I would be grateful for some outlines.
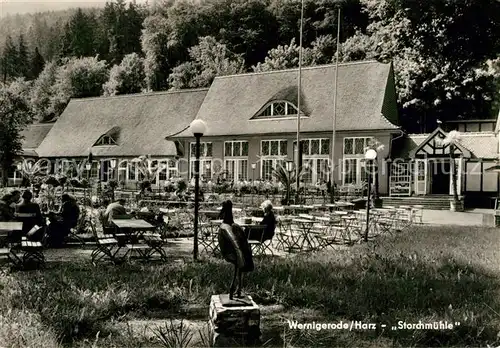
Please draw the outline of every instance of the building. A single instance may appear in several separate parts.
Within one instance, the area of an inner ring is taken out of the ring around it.
[[[201,174],[207,179],[222,175],[231,180],[273,180],[272,169],[295,158],[297,129],[297,113],[300,112],[300,134],[304,166],[307,172],[303,180],[310,185],[329,178],[331,154],[333,150],[335,160],[334,175],[337,185],[362,185],[366,178],[364,153],[368,144],[374,139],[385,146],[378,154],[380,192],[383,195],[400,196],[450,194],[451,182],[449,147],[440,143],[450,129],[456,129],[464,133],[455,157],[459,174],[459,193],[465,195],[496,196],[498,189],[497,174],[485,170],[495,164],[499,153],[498,124],[496,120],[454,122],[446,124],[429,134],[405,134],[399,125],[396,91],[392,64],[366,61],[340,64],[338,75],[336,132],[333,138],[335,65],[302,68],[301,110],[297,111],[297,69],[216,77],[209,89],[200,89],[72,100],[38,146],[31,148],[39,156],[55,162],[65,171],[72,165],[78,169],[75,175],[108,181],[112,176],[131,188],[144,178],[133,159],[142,155],[151,155],[151,168],[156,168],[153,184],[160,188],[169,178],[180,175],[189,178],[193,175],[194,140],[188,125],[196,118],[204,120],[209,128],[202,138]],[[90,151],[93,155],[94,165],[88,173],[83,166]],[[116,159],[117,166],[112,168],[110,159]]]

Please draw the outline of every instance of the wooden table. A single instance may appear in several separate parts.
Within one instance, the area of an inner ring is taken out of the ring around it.
[[[21,222],[0,222],[0,233],[2,232],[21,231],[22,231],[22,227],[23,223]]]
[[[145,232],[149,230],[154,230],[156,227],[143,220],[139,219],[112,219],[112,223],[119,228],[123,232],[127,230],[131,232],[129,234],[137,233],[137,237],[139,237]]]

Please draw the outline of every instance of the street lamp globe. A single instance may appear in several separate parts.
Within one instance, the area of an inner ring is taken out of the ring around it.
[[[17,166],[17,170],[20,171],[22,170],[22,163],[20,162],[18,162],[16,168]]]
[[[375,160],[377,158],[377,154],[376,150],[372,149],[368,149],[365,153],[365,159],[368,160]]]
[[[193,135],[198,136],[203,136],[207,129],[207,125],[206,124],[203,120],[199,119],[195,119],[197,120],[192,121],[190,125],[190,129]]]
[[[108,162],[110,162],[110,166],[113,170],[114,168],[115,170],[117,163],[116,159],[112,159]]]
[[[91,163],[87,163],[86,166],[85,164],[86,170],[90,170],[91,168]]]
[[[254,171],[256,168],[256,163],[252,163],[251,166],[251,167]]]
[[[293,161],[287,161],[286,164],[286,170],[289,172],[293,171],[294,163]]]

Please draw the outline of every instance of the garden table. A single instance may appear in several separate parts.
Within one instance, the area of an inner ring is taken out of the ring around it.
[[[149,223],[143,220],[139,219],[112,219],[112,223],[119,228],[118,229],[126,231],[130,231],[130,234],[136,234],[138,238],[142,236],[146,231],[150,231],[155,229],[155,227]]]
[[[0,247],[10,243],[11,241],[12,243],[12,238],[13,232],[21,232],[22,230],[22,222],[0,222]],[[20,241],[20,238],[17,240]]]
[[[306,250],[309,251],[316,249],[315,248],[313,240],[311,238],[311,230],[314,224],[313,220],[306,219],[302,219],[298,218],[299,219],[293,219],[292,222],[296,224],[300,227],[300,235],[301,239],[300,250],[304,249],[304,245],[307,244],[308,249]]]
[[[0,222],[0,233],[7,232],[18,231],[22,231],[22,222]]]

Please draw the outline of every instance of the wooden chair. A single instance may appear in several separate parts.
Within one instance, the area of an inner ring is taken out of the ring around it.
[[[90,223],[92,233],[96,242],[96,248],[92,251],[91,256],[92,262],[95,266],[100,260],[107,260],[116,263],[119,261],[116,256],[120,249],[121,249],[118,245],[118,241],[114,238],[107,236],[98,233],[96,226],[91,218]]]
[[[257,239],[249,239],[248,242],[251,248],[254,255],[265,255],[267,250],[273,255],[274,255],[272,248],[272,239],[264,240],[265,225],[257,225],[247,228],[247,234],[248,232],[247,238],[253,237],[257,236]]]

